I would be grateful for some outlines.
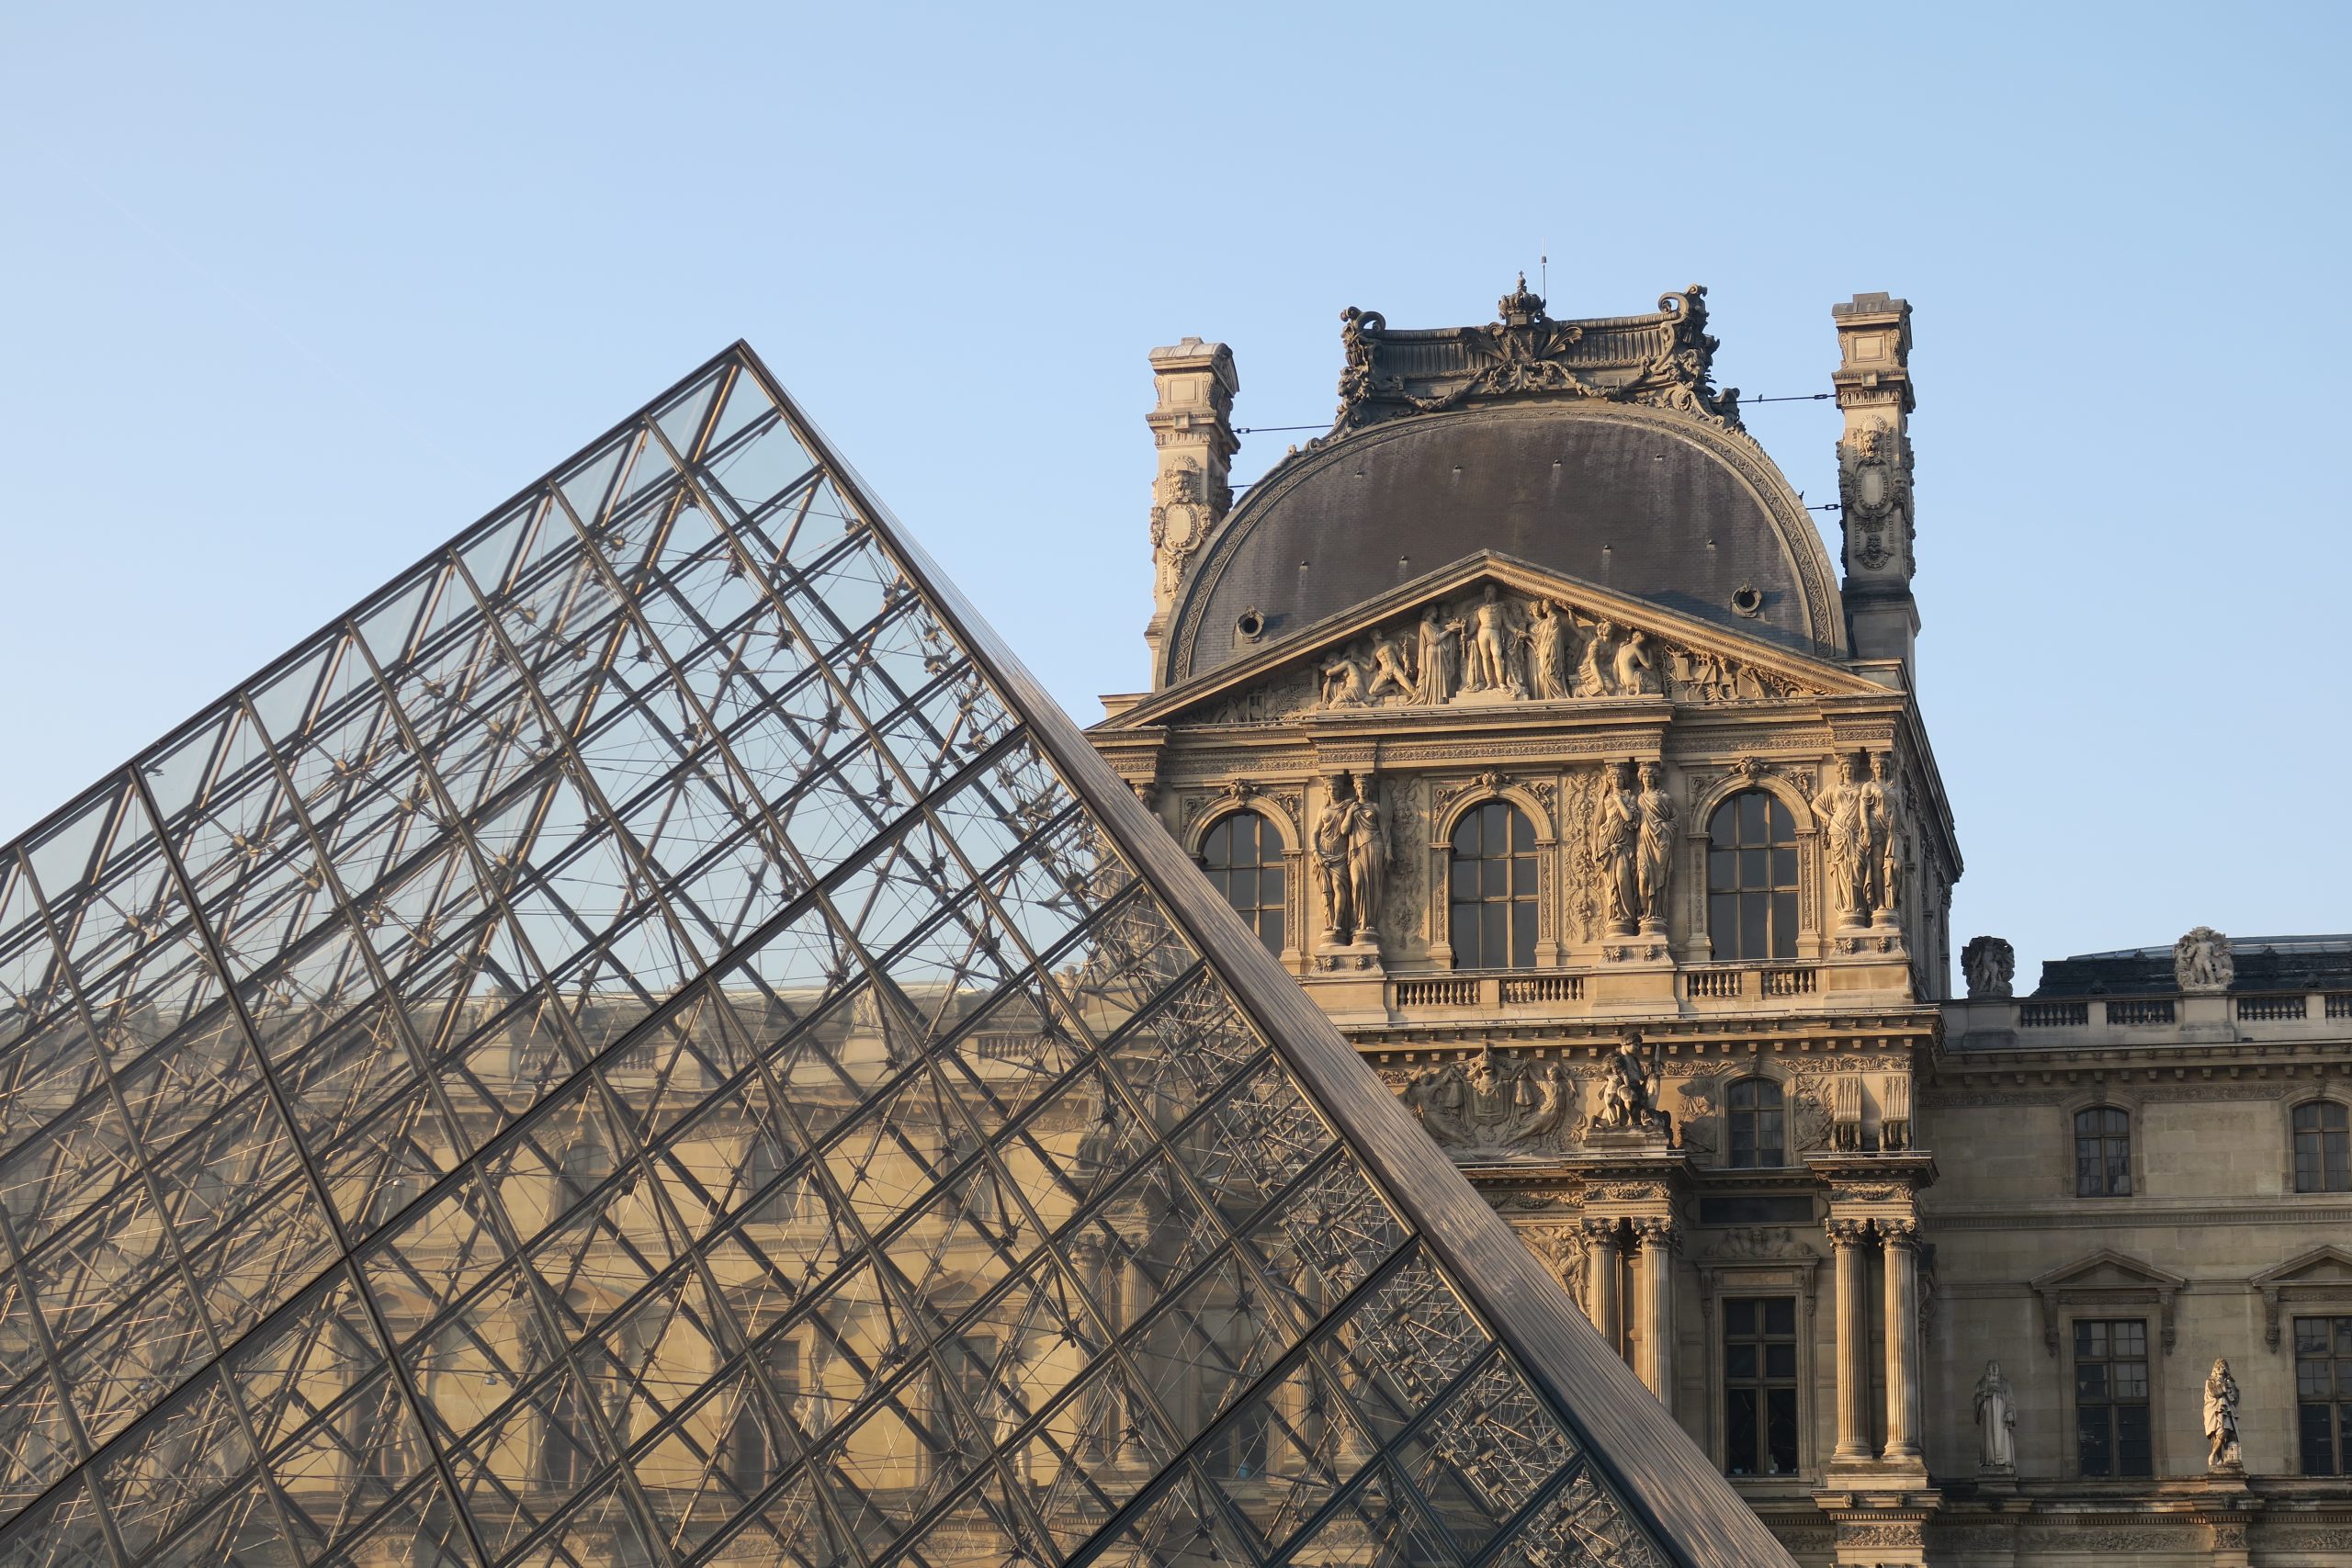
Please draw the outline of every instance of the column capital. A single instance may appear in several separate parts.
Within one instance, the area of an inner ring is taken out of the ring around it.
[[[1921,1242],[1921,1226],[1916,1218],[1891,1216],[1879,1216],[1872,1222],[1884,1245],[1915,1250]]]
[[[1588,1242],[1611,1246],[1618,1246],[1620,1230],[1623,1223],[1621,1218],[1614,1216],[1585,1215],[1579,1222],[1584,1235]]]
[[[1824,1222],[1825,1234],[1834,1247],[1841,1249],[1860,1247],[1868,1242],[1871,1224],[1867,1218],[1852,1218],[1832,1215]]]
[[[1645,1216],[1629,1221],[1636,1242],[1644,1251],[1657,1249],[1671,1252],[1679,1248],[1682,1238],[1681,1227],[1672,1217]]]

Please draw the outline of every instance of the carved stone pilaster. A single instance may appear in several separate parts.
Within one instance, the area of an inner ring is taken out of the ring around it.
[[[1151,652],[1155,690],[1161,682],[1161,644],[1168,615],[1187,566],[1223,521],[1230,508],[1229,464],[1239,445],[1229,417],[1239,380],[1228,346],[1188,337],[1177,344],[1150,351],[1157,400],[1148,418],[1159,456],[1150,518],[1154,564],[1154,612],[1145,635]]]
[[[1907,416],[1916,404],[1906,360],[1911,344],[1909,304],[1883,293],[1871,293],[1832,307],[1841,352],[1833,384],[1845,425],[1838,448],[1847,604],[1854,652],[1861,659],[1899,659],[1908,670],[1919,621],[1909,584],[1915,570],[1912,486],[1913,457],[1907,435]]]

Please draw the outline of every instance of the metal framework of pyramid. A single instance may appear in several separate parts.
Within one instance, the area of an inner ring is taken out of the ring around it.
[[[1620,1363],[830,450],[740,344],[0,853],[0,1560],[14,1564],[1748,1564],[1787,1560]]]

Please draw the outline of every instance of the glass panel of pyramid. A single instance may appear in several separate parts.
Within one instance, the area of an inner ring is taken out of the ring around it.
[[[1690,1452],[1691,1481],[1612,1458],[1595,1432],[1625,1429],[1672,1456],[1680,1438],[1613,1367],[1579,1395],[1534,1348],[1570,1309],[1470,1278],[1462,1236],[1518,1255],[1506,1232],[1302,1001],[739,344],[0,854],[0,1559],[12,1563],[688,1564],[1573,1565],[1784,1561]]]

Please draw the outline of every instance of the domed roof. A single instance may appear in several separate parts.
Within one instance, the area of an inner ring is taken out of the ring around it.
[[[1464,408],[1392,420],[1345,434],[1286,460],[1249,492],[1187,579],[1172,617],[1165,683],[1182,682],[1477,550],[1493,550],[1679,611],[1791,650],[1838,660],[1846,655],[1844,617],[1828,557],[1805,509],[1776,468],[1745,434],[1674,412],[1594,399],[1557,399]]]

